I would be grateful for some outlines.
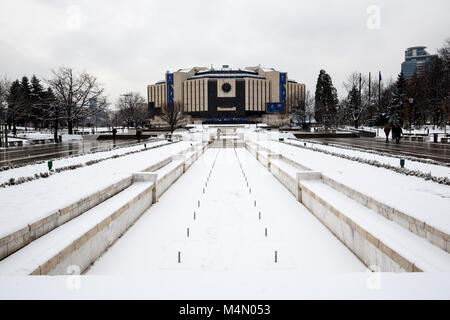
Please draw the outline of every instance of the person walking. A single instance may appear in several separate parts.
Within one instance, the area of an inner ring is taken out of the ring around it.
[[[113,138],[114,143],[116,139],[117,130],[118,129],[114,128],[112,130]]]
[[[388,124],[390,123],[386,123],[385,127],[384,125],[384,130],[386,137],[386,142],[389,142],[389,136],[391,129],[390,125]]]
[[[396,142],[398,144],[400,140],[401,136],[402,130],[401,126],[397,123],[396,122],[393,126],[392,131],[392,135]]]
[[[137,136],[138,142],[140,142],[142,134],[142,128],[138,127],[136,130],[136,134]]]

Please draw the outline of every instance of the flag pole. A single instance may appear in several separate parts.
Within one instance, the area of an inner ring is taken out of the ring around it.
[[[381,71],[379,71],[379,75],[378,92],[378,120],[380,120],[380,116],[381,102]],[[378,125],[377,127],[377,137],[378,135]]]
[[[368,96],[368,106],[367,106],[370,111],[371,112],[372,112],[371,105],[371,72],[369,72],[369,86],[368,91],[369,89]]]

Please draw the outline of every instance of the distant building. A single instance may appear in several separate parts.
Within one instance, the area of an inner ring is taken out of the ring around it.
[[[405,51],[405,61],[402,63],[401,68],[403,75],[406,79],[412,78],[416,73],[420,74],[420,73],[425,71],[430,62],[437,58],[437,55],[431,55],[426,51],[426,47],[422,46],[417,46],[409,48]]]
[[[154,84],[148,85],[148,101],[150,109],[154,108],[157,115],[163,105],[169,103],[178,103],[182,105],[185,113],[196,119],[225,119],[236,118],[245,119],[255,117],[260,117],[267,113],[275,113],[289,110],[305,97],[305,85],[288,78],[288,74],[271,68],[249,67],[242,69],[233,69],[226,65],[219,69],[200,67],[196,67],[167,73],[164,80]]]

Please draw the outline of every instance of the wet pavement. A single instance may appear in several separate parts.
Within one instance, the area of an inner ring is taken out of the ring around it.
[[[6,166],[30,163],[34,162],[34,161],[47,160],[91,152],[98,151],[107,150],[115,146],[125,146],[134,144],[138,142],[138,140],[116,141],[116,144],[111,140],[105,140],[101,141],[93,140],[75,140],[59,143],[54,143],[34,145],[28,145],[21,147],[12,147],[0,150],[0,166]]]
[[[392,140],[387,143],[384,139],[368,138],[331,138],[309,139],[307,140],[318,141],[324,143],[335,144],[367,149],[396,155],[411,156],[419,158],[430,159],[444,163],[450,163],[450,144],[427,142],[418,142],[401,140],[399,144]]]

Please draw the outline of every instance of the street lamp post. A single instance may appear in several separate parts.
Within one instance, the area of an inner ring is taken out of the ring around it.
[[[409,105],[409,119],[410,135],[412,131],[412,120],[411,122],[412,116],[414,113],[412,109],[414,101],[413,97],[408,99]]]

